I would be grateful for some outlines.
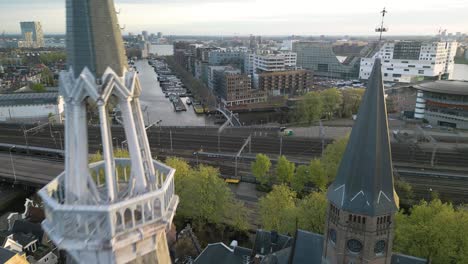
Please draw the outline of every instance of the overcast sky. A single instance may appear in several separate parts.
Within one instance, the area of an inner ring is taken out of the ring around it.
[[[153,32],[161,31],[165,34],[222,35],[246,35],[251,34],[274,35],[345,35],[371,35],[380,21],[379,11],[385,6],[389,12],[386,21],[392,35],[435,35],[440,28],[453,32],[468,32],[468,0],[324,0],[165,0],[116,0],[116,10],[120,10],[119,20],[121,25],[125,27],[125,32],[137,33],[146,30]],[[42,21],[44,33],[65,33],[65,0],[0,0],[0,32],[20,33],[19,21]]]

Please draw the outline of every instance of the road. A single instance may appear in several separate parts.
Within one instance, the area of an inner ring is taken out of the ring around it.
[[[4,181],[8,178],[13,181],[15,177],[17,182],[24,183],[38,187],[40,187],[46,184],[60,174],[64,170],[63,161],[46,159],[21,155],[13,155],[13,165],[11,161],[9,153],[0,153],[0,174],[0,178]],[[13,167],[15,167],[16,177],[13,174]]]

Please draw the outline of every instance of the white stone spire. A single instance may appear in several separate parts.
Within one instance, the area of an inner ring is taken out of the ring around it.
[[[43,223],[43,228],[55,244],[61,249],[66,250],[72,260],[78,263],[123,263],[145,261],[152,263],[170,263],[165,231],[170,228],[179,199],[174,192],[174,169],[152,159],[139,100],[141,89],[137,73],[126,70],[126,64],[121,61],[124,57],[120,32],[116,32],[115,12],[112,0],[67,0],[67,19],[68,35],[68,56],[72,58],[70,70],[60,74],[60,91],[65,100],[65,171],[39,192],[44,204],[46,219]],[[117,106],[122,112],[123,124],[130,154],[130,159],[114,159],[113,148],[107,105],[112,96],[117,99]],[[102,144],[103,161],[88,165],[88,124],[87,107],[90,102],[96,105],[99,114]],[[90,36],[89,43],[93,48],[83,51],[83,47],[86,43],[76,38],[80,34]],[[113,36],[107,43],[96,42],[95,35],[106,34]],[[75,55],[89,53],[94,55],[88,58]],[[109,62],[108,67],[102,72],[103,63]],[[108,54],[117,54],[117,59],[110,58]],[[72,67],[79,65],[79,73]],[[83,28],[72,27],[80,24]],[[107,51],[102,49],[117,49]]]

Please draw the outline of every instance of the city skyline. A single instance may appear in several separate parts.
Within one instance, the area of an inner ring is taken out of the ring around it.
[[[434,35],[441,29],[446,29],[450,32],[465,32],[468,19],[464,13],[468,6],[467,1],[453,0],[442,2],[433,0],[425,1],[423,6],[420,1],[406,2],[402,0],[392,1],[362,1],[357,5],[351,2],[337,0],[319,4],[304,0],[292,0],[286,5],[278,0],[243,0],[239,1],[227,0],[216,1],[212,0],[179,0],[166,3],[160,1],[138,0],[134,1],[118,0],[115,8],[120,11],[119,20],[125,34],[129,32],[136,33],[146,30],[153,32],[161,31],[172,35],[247,35],[251,34],[274,35],[373,35],[380,19],[378,11],[385,6],[389,12],[386,23],[390,30],[389,35]],[[24,0],[19,0],[14,3],[0,3],[1,30],[13,35],[20,32],[18,21],[42,21],[45,34],[60,34],[65,32],[65,0],[45,0],[35,3]]]

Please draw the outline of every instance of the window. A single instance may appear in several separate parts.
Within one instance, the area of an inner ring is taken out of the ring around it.
[[[386,245],[386,242],[383,240],[381,240],[377,242],[374,247],[374,253],[377,255],[382,255],[384,253]]]
[[[330,229],[329,233],[330,241],[334,244],[336,243],[337,235],[336,230],[334,229]]]
[[[403,75],[399,74],[393,74],[392,77],[401,77]]]
[[[418,70],[418,74],[424,74],[424,70]]]
[[[347,247],[349,251],[356,254],[361,252],[361,251],[363,247],[362,243],[358,240],[356,239],[351,239],[347,241]]]
[[[405,72],[409,72],[409,69],[404,69]]]
[[[429,66],[423,66],[423,68],[428,69],[432,68]]]
[[[392,71],[393,71],[393,68],[387,68],[387,70]]]
[[[409,68],[415,68],[415,65],[408,65]]]

